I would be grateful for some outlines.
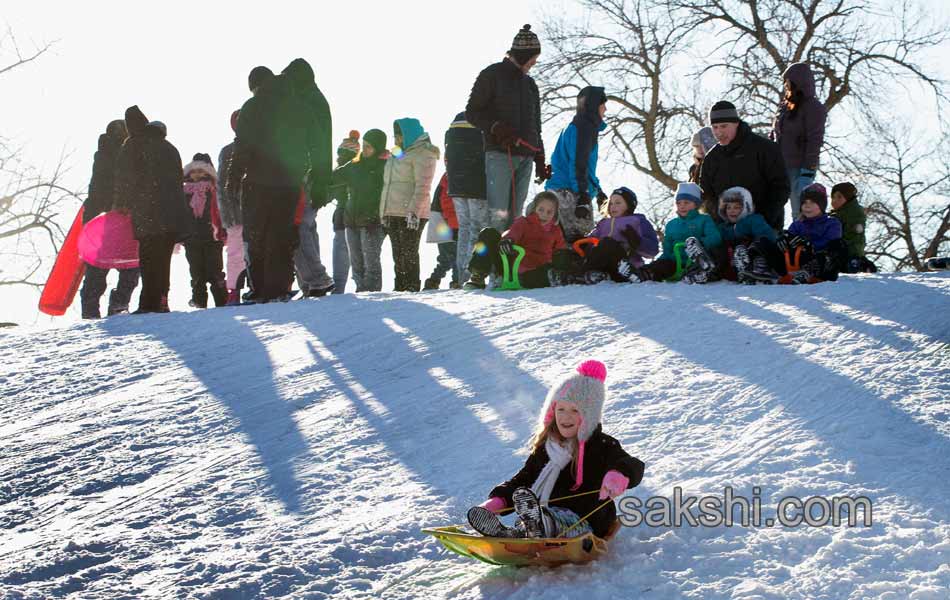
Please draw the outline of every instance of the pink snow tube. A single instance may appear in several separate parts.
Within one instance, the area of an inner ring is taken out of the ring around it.
[[[104,269],[126,269],[139,267],[138,242],[133,236],[132,216],[116,211],[112,211],[95,217],[85,225],[80,235],[78,245],[81,258],[92,266]]]

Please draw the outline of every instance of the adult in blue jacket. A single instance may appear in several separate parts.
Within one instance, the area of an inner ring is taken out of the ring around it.
[[[554,192],[559,198],[559,219],[568,243],[582,237],[594,227],[591,197],[597,196],[599,202],[605,201],[606,197],[601,190],[596,173],[598,158],[598,135],[607,127],[603,120],[606,109],[607,97],[602,87],[587,86],[577,96],[577,112],[571,123],[560,134],[551,160],[552,176],[546,183],[545,189]]]

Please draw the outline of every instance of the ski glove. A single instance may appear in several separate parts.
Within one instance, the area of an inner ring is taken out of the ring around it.
[[[551,165],[545,164],[545,156],[543,152],[539,152],[534,156],[536,183],[540,184],[547,180],[551,179],[553,174]]]
[[[610,470],[605,474],[602,484],[599,496],[599,500],[604,500],[609,497],[612,499],[624,493],[629,485],[629,478],[615,470]]]
[[[492,512],[497,514],[504,510],[507,506],[506,499],[499,497],[490,497],[487,501],[483,502],[480,506]]]
[[[409,213],[406,217],[406,223],[407,229],[414,231],[419,228],[420,220],[418,216],[413,213]]]
[[[499,246],[499,252],[507,256],[513,256],[517,254],[514,248],[514,244],[513,240],[509,238],[505,238],[500,241]]]
[[[589,193],[585,192],[581,192],[578,196],[574,213],[577,218],[582,219],[587,219],[591,218],[592,206],[592,202]]]
[[[503,121],[497,121],[491,126],[490,135],[498,145],[506,147],[513,146],[517,140],[517,131],[510,125]]]
[[[638,250],[641,240],[641,239],[636,229],[632,226],[628,226],[619,232],[627,241],[629,248],[629,254],[634,254]]]
[[[598,190],[597,197],[598,207],[600,208],[601,207],[607,202],[608,198],[606,194],[601,190]]]

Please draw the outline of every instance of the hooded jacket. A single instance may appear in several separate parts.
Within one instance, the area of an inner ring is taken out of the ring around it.
[[[551,158],[552,178],[547,181],[545,190],[569,189],[576,194],[585,190],[591,198],[596,196],[601,185],[596,175],[598,157],[598,136],[606,127],[599,114],[599,106],[607,100],[603,87],[588,87],[583,89],[579,94],[577,112],[571,123],[560,135]]]
[[[660,259],[676,260],[674,249],[676,243],[683,242],[690,237],[696,237],[705,248],[710,251],[721,245],[722,241],[719,231],[709,215],[700,213],[697,209],[693,209],[684,217],[675,217],[666,224],[663,242],[663,252]]]
[[[658,237],[654,228],[647,218],[641,214],[631,214],[618,217],[605,217],[599,221],[593,231],[589,232],[588,237],[595,237],[599,239],[611,238],[620,243],[625,251],[629,252],[629,243],[623,233],[625,229],[632,227],[639,235],[640,243],[634,256],[630,257],[633,267],[642,267],[645,259],[651,259],[657,254],[659,247]]]
[[[301,58],[296,58],[282,72],[291,82],[295,93],[304,103],[306,110],[305,119],[312,128],[313,138],[309,140],[310,168],[308,180],[311,199],[315,204],[326,196],[333,168],[332,116],[328,102],[316,83],[314,71],[307,61]]]
[[[333,174],[332,181],[345,186],[347,191],[347,201],[344,207],[343,221],[346,228],[368,227],[380,224],[380,201],[383,185],[384,170],[389,154],[386,150],[381,150],[371,157],[361,157],[337,169]]]
[[[382,217],[405,217],[411,212],[421,219],[427,219],[429,215],[429,201],[436,168],[441,154],[439,148],[431,144],[429,137],[418,120],[413,118],[403,118],[396,121],[402,133],[404,150],[400,156],[391,155],[385,164],[381,197],[380,213]]]
[[[508,58],[489,66],[479,74],[472,88],[465,113],[466,120],[484,131],[486,142],[486,151],[507,152],[507,148],[498,144],[491,134],[492,126],[497,122],[502,122],[511,126],[520,139],[543,152],[543,141],[541,137],[541,115],[539,90],[534,80]],[[536,153],[532,150],[519,145],[511,148],[512,154],[532,156]]]
[[[842,235],[850,257],[865,257],[866,237],[865,231],[866,225],[866,213],[857,199],[851,199],[838,209],[832,211],[829,215],[841,221],[842,227]]]
[[[483,199],[487,198],[485,162],[485,144],[483,132],[465,119],[465,112],[457,114],[445,136],[445,155],[446,171],[449,177],[448,195],[453,198]]]
[[[774,121],[770,138],[780,145],[786,168],[806,168],[816,170],[819,165],[819,158],[825,130],[827,111],[823,103],[816,98],[816,88],[814,74],[807,63],[794,63],[786,69],[783,78],[793,83],[802,94],[794,112],[783,103]]]
[[[842,226],[840,220],[823,213],[815,217],[811,218],[802,217],[795,221],[788,229],[789,234],[803,237],[809,240],[815,250],[820,251],[824,250],[831,242],[842,238]]]
[[[532,201],[525,209],[527,216],[519,217],[515,219],[510,229],[504,234],[503,238],[510,239],[516,244],[524,248],[525,254],[519,266],[519,274],[527,272],[552,262],[554,251],[566,246],[562,230],[559,225],[556,211],[553,219],[548,224],[542,224],[538,215],[535,211],[536,202]]]
[[[581,485],[575,490],[575,471],[570,464],[561,470],[551,493],[552,499],[599,490],[607,471],[616,470],[628,478],[630,489],[641,483],[645,466],[642,461],[629,455],[616,439],[604,433],[599,423],[586,443],[582,466],[584,475]],[[488,496],[505,498],[508,506],[512,506],[512,494],[519,487],[528,487],[532,486],[549,460],[546,450],[543,446],[530,455],[521,470],[510,479],[492,489]],[[606,535],[616,518],[616,506],[612,501],[589,516],[588,521],[595,535],[602,537]],[[592,493],[553,503],[552,506],[570,509],[580,517],[588,514],[602,503],[597,494]]]
[[[124,140],[116,133],[111,134],[107,131],[99,136],[98,149],[94,155],[92,176],[89,185],[87,198],[84,202],[83,223],[86,223],[101,213],[111,211],[114,201],[113,195],[115,190],[115,173],[118,157]]]
[[[705,205],[709,214],[718,216],[718,198],[727,189],[738,186],[747,189],[754,199],[756,213],[761,214],[773,229],[780,230],[784,219],[784,207],[788,200],[790,187],[782,154],[777,144],[753,132],[747,123],[740,122],[735,139],[726,146],[720,144],[713,147],[705,157],[701,168],[700,181]]]
[[[735,187],[725,191],[720,198],[719,215],[722,221],[718,226],[721,237],[724,242],[733,244],[738,243],[748,243],[764,237],[773,242],[776,241],[776,233],[768,224],[761,215],[755,213],[751,194],[745,188]],[[735,223],[730,223],[726,215],[726,203],[723,199],[733,194],[741,195],[743,207],[738,219]]]
[[[183,173],[180,155],[176,148],[164,138],[162,131],[156,126],[148,124],[148,120],[136,105],[127,109],[125,117],[129,137],[123,145],[118,157],[115,177],[114,208],[124,208],[130,210],[135,238],[141,240],[148,237],[172,234],[180,241],[187,237],[190,230],[183,189]]]

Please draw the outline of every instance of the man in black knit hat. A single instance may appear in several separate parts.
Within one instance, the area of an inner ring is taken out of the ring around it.
[[[700,178],[705,210],[715,220],[719,221],[718,200],[721,193],[730,187],[741,186],[751,191],[756,213],[761,214],[773,229],[781,231],[783,227],[785,205],[788,200],[789,184],[781,151],[777,144],[753,132],[748,124],[740,120],[735,106],[727,101],[719,101],[709,111],[709,123],[718,142],[705,157],[701,169]]]
[[[541,180],[551,177],[547,174],[541,131],[540,96],[536,82],[527,74],[536,62],[541,50],[539,39],[531,30],[530,25],[525,25],[515,37],[505,59],[484,69],[479,75],[472,89],[465,113],[466,120],[482,130],[486,139],[485,165],[488,203],[491,225],[499,230],[507,229],[515,217],[521,214],[529,187],[533,165],[536,176]]]

